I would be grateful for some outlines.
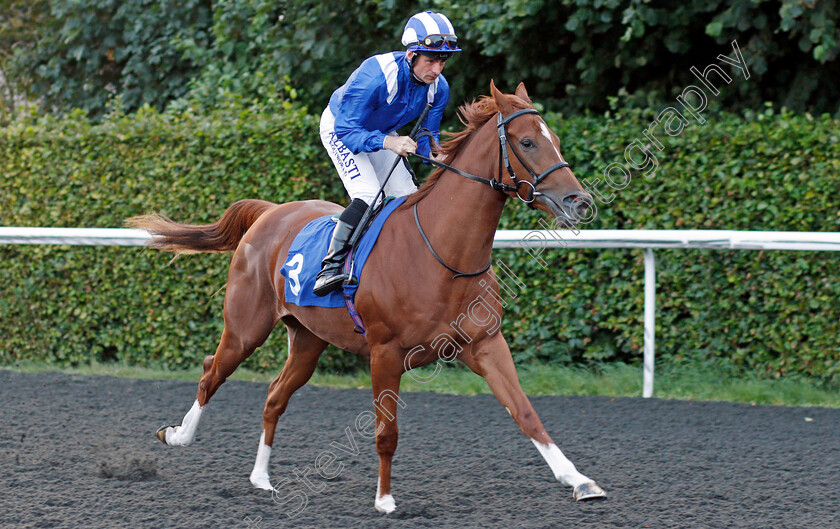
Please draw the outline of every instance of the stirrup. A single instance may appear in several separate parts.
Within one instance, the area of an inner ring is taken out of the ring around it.
[[[326,296],[328,294],[341,288],[346,281],[350,278],[349,274],[338,273],[330,276],[323,276],[317,279],[313,289],[313,294],[320,297]]]

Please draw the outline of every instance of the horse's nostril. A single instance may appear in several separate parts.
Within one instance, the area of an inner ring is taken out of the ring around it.
[[[568,209],[569,213],[574,219],[579,220],[585,218],[589,209],[592,204],[592,199],[588,194],[575,192],[567,195],[562,199],[563,205]]]
[[[570,207],[574,207],[576,203],[588,200],[586,196],[576,192],[574,193],[570,193],[563,197],[562,201],[564,205]]]

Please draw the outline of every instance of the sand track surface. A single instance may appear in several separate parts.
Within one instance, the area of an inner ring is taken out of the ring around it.
[[[538,397],[531,399],[552,438],[582,472],[596,480],[611,496],[604,502],[574,503],[570,489],[555,482],[546,463],[490,394],[472,397],[403,392],[405,408],[400,410],[400,438],[393,469],[393,489],[398,511],[386,517],[373,509],[378,463],[374,442],[355,430],[356,417],[373,409],[371,390],[342,390],[305,387],[295,394],[278,427],[269,471],[278,494],[252,488],[248,480],[256,453],[268,383],[229,382],[223,385],[206,409],[193,446],[168,448],[153,436],[159,425],[179,423],[195,398],[196,383],[42,373],[30,374],[0,370],[0,528],[357,528],[726,528],[840,528],[840,410],[600,397]],[[316,459],[326,451],[336,455],[330,480],[314,472]]]

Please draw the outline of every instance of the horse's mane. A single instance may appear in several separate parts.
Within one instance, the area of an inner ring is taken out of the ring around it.
[[[448,138],[440,144],[439,154],[445,155],[447,163],[451,162],[459,152],[468,139],[475,133],[490,119],[496,116],[499,111],[497,104],[492,96],[481,96],[478,100],[474,100],[459,107],[459,119],[465,128],[459,132],[445,132],[441,133]],[[438,167],[422,186],[414,193],[409,196],[400,208],[411,207],[430,193],[445,170]],[[506,94],[505,98],[517,109],[533,108],[531,104],[514,95]]]

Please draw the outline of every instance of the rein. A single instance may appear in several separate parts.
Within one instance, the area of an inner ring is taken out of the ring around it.
[[[471,277],[483,274],[485,272],[489,269],[492,263],[492,255],[490,261],[484,268],[479,271],[470,273],[466,272],[462,272],[446,264],[433,248],[420,223],[417,211],[417,203],[415,203],[413,207],[414,218],[418,229],[425,243],[432,254],[439,263],[449,270],[455,273],[452,279],[455,279],[459,277]]]
[[[505,126],[518,116],[529,114],[540,114],[536,109],[524,109],[515,112],[503,119],[502,113],[498,112],[497,125],[500,143],[499,168],[496,179],[488,179],[466,172],[440,161],[415,153],[408,153],[430,164],[454,173],[465,178],[489,185],[494,190],[504,193],[513,192],[518,198],[532,209],[534,200],[542,194],[535,189],[546,177],[555,171],[570,166],[567,162],[561,162],[553,165],[538,175],[526,164],[514,147],[507,135]],[[446,264],[433,248],[420,223],[417,211],[417,202],[413,207],[415,223],[427,247],[438,262],[447,269],[455,273],[453,279],[460,277],[472,277],[482,274],[488,270],[492,263],[492,258],[484,268],[476,272],[462,272]],[[522,166],[526,169],[534,181],[521,180],[516,177],[508,155],[508,145]],[[411,136],[416,140],[424,136],[428,136],[430,143],[434,141],[433,135],[428,129],[423,129]],[[524,199],[519,193],[520,184],[526,184],[531,187]],[[502,181],[503,175],[503,168],[506,169],[514,185],[507,184]]]

